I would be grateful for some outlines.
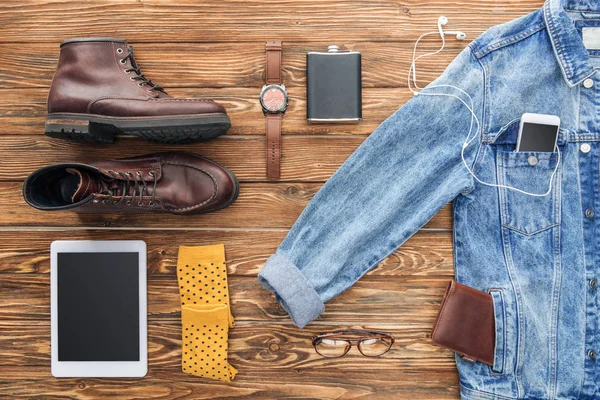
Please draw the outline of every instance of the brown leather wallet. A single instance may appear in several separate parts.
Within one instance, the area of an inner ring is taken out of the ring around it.
[[[492,366],[494,361],[495,337],[495,322],[493,300],[491,295],[451,280],[447,288],[441,304],[439,313],[432,332],[432,339],[437,344],[455,351],[464,359],[473,362],[478,361]]]

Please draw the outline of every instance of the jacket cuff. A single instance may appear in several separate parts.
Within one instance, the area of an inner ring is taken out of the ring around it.
[[[321,314],[324,310],[324,304],[317,293],[307,280],[304,274],[287,258],[280,254],[276,253],[268,259],[258,277],[263,286],[275,294],[278,301],[291,317],[295,325],[302,328]]]

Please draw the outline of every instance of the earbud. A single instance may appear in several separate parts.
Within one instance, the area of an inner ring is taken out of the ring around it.
[[[444,34],[442,26],[447,24],[448,20],[445,16],[441,16],[438,18],[438,22],[437,24],[439,33],[441,37],[444,37]]]
[[[466,37],[467,37],[465,33],[461,31],[448,31],[444,32],[442,26],[447,25],[448,21],[447,17],[441,15],[438,19],[438,30],[441,37],[445,37],[445,34],[451,34],[456,35],[456,39],[461,41],[466,39]]]
[[[466,39],[466,33],[459,31],[446,31],[445,34],[454,34],[456,35],[456,39],[461,41]]]

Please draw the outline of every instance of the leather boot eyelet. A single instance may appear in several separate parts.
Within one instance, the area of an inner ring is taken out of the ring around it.
[[[147,89],[147,92],[151,92],[154,90],[151,89]]]
[[[117,202],[116,200],[112,202],[113,205],[117,205],[118,201]]]
[[[125,75],[126,74],[129,74],[133,71],[129,70],[124,70]]]
[[[138,85],[138,86],[142,87],[140,86],[143,86],[144,83],[143,82],[139,82]]]
[[[92,202],[96,204],[100,202],[99,201],[98,199],[94,199]]]
[[[139,203],[138,201],[138,206],[141,206],[139,207],[144,206],[144,202],[140,201]]]
[[[107,201],[106,200],[102,200],[101,203],[103,204],[107,204]]]
[[[151,201],[151,202],[148,203],[149,206],[153,207],[157,204],[156,203]]]
[[[121,59],[120,62],[120,64],[124,65],[124,63],[125,65],[127,61],[125,59]]]
[[[122,54],[123,53],[123,49],[121,48],[117,48],[116,51],[118,54]]]
[[[126,201],[126,205],[128,205],[128,206],[132,204],[132,202],[130,201]]]

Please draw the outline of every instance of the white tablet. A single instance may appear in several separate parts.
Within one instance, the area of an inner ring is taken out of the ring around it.
[[[143,377],[147,372],[147,324],[146,269],[147,257],[145,241],[56,241],[51,244],[51,370],[54,377]]]

